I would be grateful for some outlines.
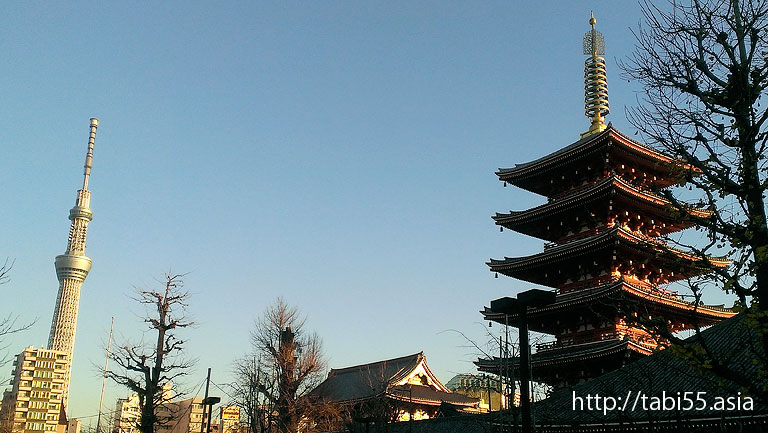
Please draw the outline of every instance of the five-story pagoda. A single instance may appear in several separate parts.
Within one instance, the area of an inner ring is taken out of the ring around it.
[[[692,169],[683,163],[629,138],[605,123],[604,118],[609,112],[604,52],[602,35],[595,30],[595,18],[590,18],[592,29],[584,38],[585,66],[585,108],[592,125],[575,143],[539,159],[496,172],[500,181],[547,197],[547,203],[527,210],[496,214],[493,218],[498,226],[547,241],[543,252],[529,256],[489,260],[490,271],[539,285],[557,288],[556,303],[541,308],[529,309],[527,314],[531,330],[556,336],[555,342],[539,345],[531,361],[534,379],[558,387],[583,382],[651,353],[665,344],[638,324],[647,319],[664,321],[672,332],[710,325],[735,314],[731,309],[688,302],[675,293],[664,289],[664,284],[701,274],[705,269],[694,255],[667,245],[659,238],[692,226],[657,191],[680,183],[681,174]],[[504,324],[516,323],[513,318],[485,307],[484,318]],[[500,373],[500,359],[479,359],[477,365],[481,371]],[[728,260],[713,257],[708,259],[710,265],[727,266]],[[692,213],[705,217],[709,214],[706,210],[690,209]]]

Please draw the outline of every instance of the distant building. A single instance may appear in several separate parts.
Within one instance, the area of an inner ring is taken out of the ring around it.
[[[210,417],[208,411],[203,417],[203,398],[192,398],[174,401],[171,383],[166,383],[163,387],[162,404],[158,405],[156,413],[159,421],[155,428],[156,433],[200,433],[202,428],[208,430],[207,422]],[[121,398],[117,400],[113,422],[113,433],[138,433],[138,426],[141,416],[141,407],[138,395],[134,393],[129,398]],[[233,414],[232,408],[222,408],[224,422],[223,426],[219,424],[211,425],[210,429],[211,433],[222,431],[224,425],[234,433],[238,430],[231,430],[232,418],[236,416],[234,423],[239,422],[239,409]],[[200,425],[204,420],[205,426]]]
[[[134,393],[129,398],[119,398],[117,401],[114,414],[113,429],[113,433],[138,433],[138,427],[137,427],[141,412],[140,408],[138,395]]]
[[[219,433],[239,433],[240,423],[240,408],[237,406],[223,406],[219,408]]]
[[[502,386],[498,378],[484,374],[458,374],[452,378],[444,385],[453,392],[465,395],[469,397],[480,399],[479,407],[481,411],[496,411],[509,408],[508,396],[500,392]],[[512,403],[515,406],[519,406],[520,397],[519,393],[515,393]]]
[[[141,415],[141,407],[138,394],[135,393],[126,398],[118,398],[116,402],[112,429],[113,433],[138,433],[138,425]],[[162,388],[162,402],[171,402],[173,397],[173,390],[171,382],[166,382]],[[159,411],[162,418],[170,418],[169,411],[167,407],[161,407]]]
[[[205,417],[203,414],[203,398],[191,398],[178,401],[172,401],[164,404],[164,408],[167,412],[162,421],[162,425],[156,429],[156,433],[197,433],[201,432],[201,423],[204,422],[207,426],[210,415],[206,409]]]
[[[67,422],[63,407],[63,399],[65,378],[68,370],[68,356],[66,352],[53,350],[39,349],[30,346],[20,353],[13,362],[12,381],[13,388],[4,397],[4,406],[3,410],[12,426],[13,432],[38,432],[47,433],[62,432],[65,428]],[[60,418],[63,419],[63,427],[59,427],[60,423]]]
[[[435,417],[441,409],[454,411],[477,412],[479,408],[479,399],[452,392],[436,378],[427,365],[424,353],[420,352],[414,355],[344,368],[331,370],[326,380],[309,394],[315,398],[339,403],[348,408],[353,421],[369,423],[380,423],[424,419]]]
[[[80,419],[74,418],[73,419],[69,419],[66,429],[66,433],[80,433],[82,425],[82,423]]]

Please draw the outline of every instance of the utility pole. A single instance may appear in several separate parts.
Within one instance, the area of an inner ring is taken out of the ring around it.
[[[103,376],[99,406],[96,429],[97,433],[101,433],[101,426],[100,422],[102,413],[102,409],[105,387],[107,377],[108,363],[111,351],[111,343],[113,335],[114,317],[112,317],[110,331],[109,335],[104,369]]]
[[[527,317],[527,306],[523,304],[519,309],[518,317],[519,321],[520,347],[520,358],[521,404],[523,421],[522,426],[522,432],[527,433],[532,432],[531,408],[530,399],[530,354],[529,339]]]
[[[499,399],[499,411],[503,411],[503,338],[500,334],[499,339],[499,381],[498,385]]]
[[[491,381],[489,377],[484,375],[485,384],[488,392],[488,410],[489,414],[492,410],[491,403],[492,400]]]
[[[200,433],[205,433],[205,422],[206,408],[207,404],[206,403],[208,399],[209,388],[210,382],[211,368],[208,368],[207,375],[205,392],[205,396],[202,405],[203,411],[201,420],[201,424]],[[210,418],[210,413],[209,416]]]
[[[509,346],[509,315],[505,313],[505,326],[504,328],[505,336],[504,353],[505,373],[503,385],[503,393],[504,405],[507,410],[511,407],[509,397],[509,383],[512,377],[513,369],[514,369],[512,361],[510,357]]]

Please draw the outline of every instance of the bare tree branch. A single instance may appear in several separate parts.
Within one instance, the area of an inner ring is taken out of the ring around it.
[[[111,358],[118,367],[106,372],[107,376],[117,383],[124,386],[138,395],[141,409],[141,416],[137,426],[141,433],[154,433],[155,429],[165,424],[170,420],[161,416],[159,409],[167,402],[168,396],[163,392],[174,380],[186,375],[193,362],[183,358],[184,345],[185,341],[177,338],[175,331],[194,325],[185,315],[189,293],[183,289],[183,274],[166,274],[163,289],[158,291],[146,289],[138,289],[134,300],[147,307],[147,315],[142,321],[147,324],[150,331],[156,332],[156,340],[154,345],[148,346],[142,343],[125,343],[112,353]]]
[[[643,87],[637,107],[628,110],[628,118],[650,143],[684,162],[679,171],[680,183],[688,183],[697,197],[694,204],[681,199],[669,191],[661,192],[682,217],[700,225],[707,237],[706,245],[684,245],[697,259],[697,266],[708,271],[707,275],[726,291],[735,293],[745,308],[751,300],[756,311],[756,337],[763,349],[755,352],[756,360],[765,364],[762,354],[768,346],[768,247],[768,224],[766,220],[766,189],[768,185],[768,160],[765,152],[768,139],[768,108],[764,91],[768,86],[768,0],[691,0],[687,3],[670,0],[665,8],[646,0],[641,3],[644,21],[635,33],[636,49],[627,62],[621,65],[625,77],[639,81]],[[708,359],[708,365],[716,374],[739,383],[756,382],[729,370],[724,360]],[[687,278],[688,285],[698,303],[706,282],[703,278]],[[733,262],[726,269],[711,260],[711,255],[726,255]],[[671,341],[676,339],[660,325],[655,331]],[[711,216],[705,217],[692,210],[697,207],[711,211]],[[704,344],[700,358],[713,355]],[[666,240],[671,243],[686,243],[668,236]],[[764,367],[763,381],[768,375]]]
[[[5,365],[8,361],[7,346],[3,344],[3,338],[11,334],[27,330],[34,325],[35,321],[27,323],[19,323],[19,316],[10,312],[4,317],[0,318],[0,366]],[[10,281],[10,272],[16,260],[11,260],[7,257],[4,262],[0,267],[0,286]]]

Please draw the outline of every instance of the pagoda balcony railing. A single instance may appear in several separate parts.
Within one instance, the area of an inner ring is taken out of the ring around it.
[[[579,191],[590,187],[606,179],[607,178],[603,176],[599,176],[592,179],[586,180],[582,180],[582,182],[577,184],[572,184],[565,190],[548,198],[548,201],[554,201],[560,198],[579,192]]]
[[[609,340],[622,341],[630,341],[648,348],[654,349],[658,346],[659,342],[647,335],[629,331],[620,333],[612,332],[603,333],[594,337],[562,341],[553,341],[541,343],[535,345],[537,352],[545,352],[575,345]]]
[[[728,312],[732,313],[734,309],[722,306],[716,305],[708,305],[701,303],[700,303],[696,306],[701,307],[708,309],[723,312]]]
[[[633,235],[639,239],[644,240],[653,245],[660,247],[665,250],[676,253],[684,257],[695,260],[697,257],[694,253],[678,248],[672,246],[660,239],[650,236],[641,230],[635,230],[624,226],[622,227],[625,231],[629,231]]]
[[[551,341],[549,342],[539,343],[535,345],[537,352],[541,352],[558,348],[572,345],[572,342],[567,342]]]
[[[562,238],[556,241],[544,242],[544,250],[554,247],[566,244],[596,235],[605,230],[608,230],[618,226],[623,230],[641,240],[670,251],[676,252],[685,255],[690,255],[690,252],[677,248],[673,247],[658,237],[650,235],[646,230],[639,228],[634,228],[628,225],[624,222],[618,222],[591,228]]]
[[[588,229],[579,233],[568,236],[562,239],[557,242],[546,242],[544,245],[544,249],[546,249],[565,244],[575,241],[591,237],[599,233],[599,232],[606,227],[596,227],[598,228]]]
[[[591,343],[589,342],[600,341],[593,338],[584,338],[578,339],[574,340],[558,341],[557,340],[548,342],[540,343],[535,345],[537,352],[541,352],[558,349],[571,346],[578,344]]]
[[[641,346],[654,350],[659,347],[660,341],[647,334],[629,330],[619,333],[612,332],[607,334],[603,334],[602,337],[604,340],[611,339],[626,341],[630,341]]]
[[[658,288],[656,285],[640,280],[635,279],[630,277],[624,276],[625,280],[632,285],[650,294],[675,301],[682,301],[683,299],[681,295],[676,291],[671,291]],[[698,303],[697,307],[700,307],[716,311],[725,312],[732,312],[732,309],[724,307],[724,306],[708,305],[702,303]]]
[[[677,291],[672,291],[668,290],[660,289],[657,284],[651,283],[647,281],[639,279],[634,276],[630,275],[623,275],[624,280],[628,283],[642,290],[651,294],[674,300],[679,300],[681,299]]]
[[[607,284],[617,281],[619,279],[611,276],[598,276],[600,277],[595,277],[581,281],[578,281],[564,284],[557,289],[556,292],[558,294],[563,294],[590,288]]]

